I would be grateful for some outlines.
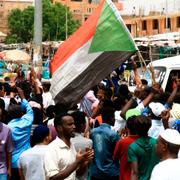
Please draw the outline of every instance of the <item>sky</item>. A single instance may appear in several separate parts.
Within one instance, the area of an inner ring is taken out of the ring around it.
[[[180,0],[120,0],[118,1],[123,2],[123,4],[124,10],[120,12],[122,13],[120,14],[128,14],[132,15],[132,13],[135,13],[137,15],[143,14],[144,15],[148,15],[150,11],[155,11],[162,12],[162,11],[166,12],[166,9],[168,13],[173,12],[180,12]],[[133,10],[133,7],[135,7],[135,10]]]

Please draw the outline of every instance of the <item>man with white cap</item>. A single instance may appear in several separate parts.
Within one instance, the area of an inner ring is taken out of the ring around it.
[[[158,102],[152,102],[149,104],[149,108],[151,112],[150,111],[150,116],[152,120],[152,124],[150,130],[149,128],[148,134],[149,136],[154,138],[157,139],[159,135],[160,132],[164,130],[163,121],[162,123],[162,118],[161,114],[165,109],[164,105]]]
[[[159,136],[157,141],[156,150],[156,154],[160,157],[161,161],[160,163],[155,166],[152,172],[150,180],[179,180],[180,178],[180,173],[179,169],[180,165],[180,159],[178,159],[178,154],[180,147],[180,135],[178,131],[176,130],[171,129],[167,129],[163,131],[162,131]]]

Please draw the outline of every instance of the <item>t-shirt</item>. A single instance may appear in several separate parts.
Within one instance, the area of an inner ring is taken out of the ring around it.
[[[161,162],[155,166],[153,170],[151,175],[151,179],[149,180],[179,180],[180,178],[180,169],[179,171],[180,164],[180,160],[179,158],[177,159],[168,159]]]
[[[6,125],[4,123],[0,122],[0,174],[3,174],[7,173],[7,154],[12,152],[13,151],[13,147],[12,136],[10,128]]]
[[[116,131],[121,131],[124,127],[125,129],[126,122],[120,115],[121,111],[115,111],[114,116],[115,114],[115,122],[113,127],[112,125],[112,129]]]
[[[139,138],[133,143],[129,146],[128,151],[128,162],[138,162],[138,180],[149,180],[152,170],[154,167],[159,161],[159,160],[155,153],[155,149],[156,141],[154,138],[148,137],[143,137]]]
[[[30,148],[30,141],[31,127],[33,122],[34,116],[33,111],[28,102],[26,99],[23,99],[20,106],[26,110],[26,114],[25,114],[20,118],[12,119],[8,124],[12,132],[12,138],[14,145],[14,149],[12,153],[12,168],[18,168],[18,164],[19,156],[26,150]]]
[[[83,152],[85,152],[87,147],[92,148],[92,140],[87,138],[83,137],[83,135],[79,133],[75,133],[75,137],[70,139],[72,140],[71,141],[75,148],[78,153],[79,149]],[[76,176],[76,180],[88,180],[88,169],[84,170],[84,173],[80,176]]]
[[[135,141],[138,137],[139,136],[127,136],[129,137],[120,140],[116,145],[114,153],[114,159],[116,159],[120,160],[120,170],[119,179],[122,180],[130,180],[131,170],[130,164],[131,163],[127,162],[127,157],[128,149],[129,145]]]
[[[49,144],[48,144],[44,159],[46,175],[47,178],[50,178],[57,174],[61,171],[65,169],[69,165],[70,165],[75,162],[76,158],[76,151],[74,145],[71,143],[70,147],[61,139],[58,137],[56,139]],[[63,180],[75,180],[76,175],[76,171],[73,171],[68,177]]]
[[[164,127],[162,121],[163,120],[158,120],[152,119],[152,124],[148,132],[148,136],[152,137],[153,138],[157,139],[159,135],[163,130],[164,132]]]
[[[111,130],[111,126],[105,123],[103,123],[98,127],[93,129],[91,133],[91,138],[93,142],[94,156],[94,157],[91,164],[91,176],[102,179],[101,178],[103,177],[105,179],[111,178],[113,176],[118,176],[119,174],[119,165],[118,161],[113,161],[113,158],[112,158],[115,146],[119,139],[119,136],[115,131]]]
[[[22,153],[19,159],[19,164],[20,168],[22,168],[24,176],[26,180],[45,180],[46,178],[45,179],[44,161],[44,156],[47,146],[45,145],[37,145],[27,150]]]

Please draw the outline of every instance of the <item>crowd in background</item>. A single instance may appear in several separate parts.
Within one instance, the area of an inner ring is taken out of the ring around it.
[[[180,145],[180,82],[178,78],[174,77],[175,81],[172,86],[173,91],[169,93],[163,91],[160,84],[157,83],[154,76],[154,70],[152,66],[150,68],[152,76],[152,86],[149,86],[146,80],[139,77],[136,63],[132,61],[136,88],[134,92],[130,92],[126,84],[114,85],[111,79],[107,79],[92,87],[78,104],[72,107],[67,104],[59,102],[55,104],[49,91],[50,87],[50,83],[42,83],[40,77],[33,68],[30,68],[27,80],[21,69],[21,67],[17,68],[17,77],[12,80],[6,77],[4,82],[0,83],[0,180],[25,180],[65,179],[94,180],[137,180],[180,180],[180,173],[178,169],[180,162],[178,156]]]

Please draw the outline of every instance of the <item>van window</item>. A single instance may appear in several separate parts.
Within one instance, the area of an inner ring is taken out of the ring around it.
[[[165,91],[168,92],[172,92],[173,90],[176,86],[176,79],[180,79],[180,70],[171,70],[167,83]]]
[[[156,81],[157,82],[161,84],[162,84],[163,81],[166,73],[166,68],[164,67],[154,67],[154,69]],[[151,84],[152,86],[151,74],[149,70],[146,70],[143,76],[143,79],[146,79],[148,82],[149,87]]]

